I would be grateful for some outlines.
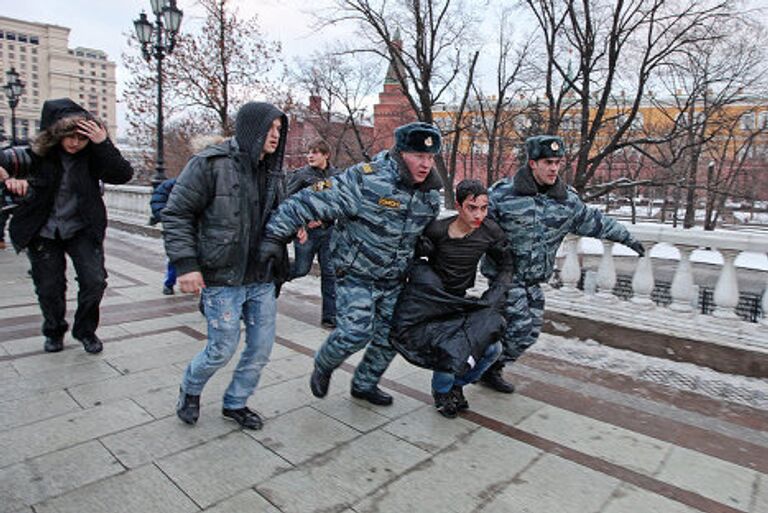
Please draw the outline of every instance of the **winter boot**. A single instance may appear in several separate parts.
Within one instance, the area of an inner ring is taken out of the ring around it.
[[[455,401],[455,397],[453,391],[442,393],[438,392],[433,389],[432,391],[432,395],[434,399],[434,405],[440,414],[447,418],[456,418],[458,412]]]
[[[490,388],[499,392],[510,394],[514,392],[515,386],[511,383],[504,380],[502,372],[504,367],[504,362],[495,362],[484,372],[479,381]]]
[[[451,392],[453,396],[457,411],[461,411],[469,409],[469,404],[463,393],[463,387],[455,385]]]

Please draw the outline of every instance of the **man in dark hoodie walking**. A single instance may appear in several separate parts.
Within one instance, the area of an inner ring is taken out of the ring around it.
[[[271,211],[285,196],[281,169],[288,125],[286,116],[272,104],[252,102],[243,106],[237,114],[235,137],[205,149],[191,159],[178,178],[162,215],[166,252],[178,275],[178,283],[183,293],[202,293],[208,333],[207,345],[188,365],[181,384],[176,413],[183,422],[193,425],[198,421],[202,389],[213,374],[230,360],[239,345],[241,318],[245,324],[246,340],[244,349],[231,381],[224,394],[222,414],[248,429],[261,429],[262,421],[258,414],[247,407],[247,401],[257,387],[261,371],[268,361],[275,338],[276,290],[288,275],[288,260],[285,252],[269,268],[259,268],[257,256],[263,237],[264,227]]]
[[[111,142],[103,125],[79,105],[67,98],[46,101],[43,106],[39,133],[30,148],[15,148],[13,162],[0,164],[15,164],[16,169],[9,170],[14,177],[6,181],[8,189],[22,198],[11,219],[10,234],[16,251],[26,249],[31,265],[32,276],[43,316],[44,351],[50,352],[62,351],[64,335],[69,327],[65,319],[66,265],[65,254],[69,255],[75,269],[79,289],[72,333],[83,345],[86,353],[102,352],[102,341],[96,336],[100,304],[106,285],[103,242],[107,223],[106,210],[101,195],[100,182],[120,184],[130,181],[134,170]]]

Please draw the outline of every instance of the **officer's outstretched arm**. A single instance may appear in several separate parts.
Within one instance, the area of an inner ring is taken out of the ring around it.
[[[266,232],[277,239],[287,241],[296,233],[299,228],[314,220],[330,220],[353,217],[356,213],[362,198],[361,190],[362,176],[356,165],[341,174],[328,180],[318,182],[310,187],[301,190],[281,203],[268,222]]]

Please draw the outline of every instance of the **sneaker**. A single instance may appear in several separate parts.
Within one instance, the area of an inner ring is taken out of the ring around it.
[[[51,353],[55,352],[59,352],[63,350],[63,335],[58,337],[46,337],[44,344],[44,351]]]
[[[315,397],[321,398],[326,396],[329,388],[331,373],[327,373],[321,369],[315,364],[310,380],[310,389]]]
[[[174,295],[174,287],[164,286],[162,291],[163,295]]]
[[[103,349],[103,342],[95,335],[90,336],[79,339],[83,345],[84,349],[87,353],[94,354],[100,353]]]
[[[463,387],[459,386],[454,386],[451,392],[453,395],[457,411],[463,411],[469,409],[469,404],[463,393]]]
[[[457,417],[458,411],[456,407],[455,399],[453,391],[442,393],[438,392],[433,389],[432,394],[434,400],[434,404],[439,413],[445,417],[453,419]]]
[[[222,415],[237,422],[240,426],[246,429],[259,430],[263,428],[263,422],[261,418],[258,414],[247,407],[236,409],[232,409],[222,408]]]
[[[193,395],[185,394],[183,390],[180,387],[179,396],[177,403],[176,410],[177,415],[185,424],[195,425],[199,417],[200,409],[200,395]]]
[[[351,389],[351,395],[355,398],[365,400],[372,404],[379,406],[390,406],[393,402],[393,397],[380,389],[377,385],[373,388],[365,391],[357,389],[353,387]]]

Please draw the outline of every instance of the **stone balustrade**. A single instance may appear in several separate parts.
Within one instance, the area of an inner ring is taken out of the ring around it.
[[[598,241],[571,236],[567,237],[560,250],[560,288],[547,288],[548,308],[568,314],[684,338],[704,340],[727,344],[751,344],[768,350],[768,321],[764,314],[757,323],[744,321],[736,313],[739,297],[739,281],[747,282],[762,295],[761,308],[768,313],[768,234],[717,230],[718,231],[685,230],[658,224],[627,225],[633,234],[646,247],[646,256],[641,258],[627,248],[609,241]],[[673,271],[669,292],[671,302],[665,306],[652,298],[660,265]],[[716,279],[711,299],[714,307],[711,314],[702,314],[698,306],[700,282]],[[617,265],[632,277],[629,301],[621,301],[613,292],[617,279]],[[576,288],[582,277],[582,269],[590,258],[594,263],[598,257],[596,276],[592,270],[593,285]],[[592,251],[601,246],[603,251]],[[692,256],[697,255],[695,266]],[[585,245],[591,249],[580,250]]]
[[[768,318],[764,315],[756,323],[742,320],[734,312],[739,300],[739,282],[749,281],[762,295],[762,311],[768,313],[768,234],[718,230],[711,232],[678,229],[658,224],[627,225],[630,230],[646,247],[646,256],[640,259],[632,250],[608,241],[598,241],[571,236],[566,238],[560,250],[559,264],[561,287],[545,286],[548,309],[562,313],[679,337],[736,345],[748,344],[768,350]],[[150,186],[105,185],[105,199],[111,220],[146,227],[150,214],[149,202],[152,190]],[[698,290],[707,275],[716,277],[712,299],[714,310],[711,315],[700,313],[698,307]],[[671,300],[666,307],[654,300],[653,295],[662,266],[671,276],[669,294]],[[631,296],[625,302],[613,293],[619,272],[631,275]],[[578,288],[583,268],[596,267],[593,287]],[[765,263],[752,270],[738,260],[756,260],[765,259]],[[584,245],[598,250],[585,249]]]
[[[104,198],[109,214],[109,219],[139,225],[146,225],[151,215],[150,204],[150,199],[152,191],[152,186],[126,185],[115,185],[105,184]]]

